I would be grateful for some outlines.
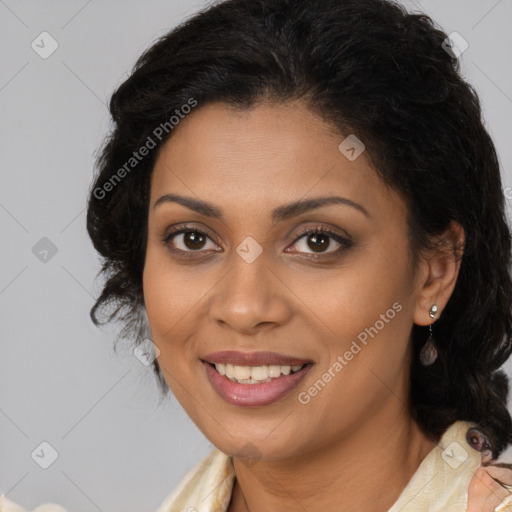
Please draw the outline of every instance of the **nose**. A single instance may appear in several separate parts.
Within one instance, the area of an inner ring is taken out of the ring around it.
[[[210,314],[213,321],[224,327],[228,327],[239,333],[250,335],[254,334],[263,329],[271,329],[285,324],[291,318],[292,312],[290,300],[291,292],[279,277],[274,269],[270,268],[263,252],[255,261],[248,263],[236,253],[232,256],[231,269],[218,284],[215,295],[210,306]]]

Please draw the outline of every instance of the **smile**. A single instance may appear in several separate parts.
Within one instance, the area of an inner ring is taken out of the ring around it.
[[[269,382],[284,375],[295,373],[302,369],[304,365],[298,365],[292,366],[286,365],[244,366],[229,364],[218,363],[214,365],[216,369],[221,375],[225,375],[230,381],[246,384],[256,384],[265,382]]]
[[[212,386],[219,396],[229,403],[242,406],[259,406],[268,405],[281,399],[290,393],[303,379],[312,367],[313,363],[305,363],[301,365],[270,365],[250,366],[236,365],[228,363],[211,363],[203,361],[207,376]]]

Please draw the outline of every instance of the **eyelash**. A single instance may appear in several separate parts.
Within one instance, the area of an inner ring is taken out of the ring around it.
[[[300,239],[307,235],[319,234],[326,235],[342,245],[333,252],[315,254],[313,253],[300,253],[307,254],[305,257],[313,260],[331,258],[339,254],[353,245],[352,241],[326,228],[319,226],[312,228],[306,228],[302,230],[292,243],[292,246],[297,243]],[[189,225],[179,225],[164,234],[162,241],[168,250],[186,258],[196,258],[201,255],[201,251],[184,251],[180,249],[171,248],[170,242],[174,237],[180,234],[192,232],[205,236],[216,243],[216,241],[207,233]]]

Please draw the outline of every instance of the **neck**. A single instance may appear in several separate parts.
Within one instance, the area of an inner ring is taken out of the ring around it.
[[[270,510],[301,510],[329,512],[347,512],[355,510],[371,510],[375,512],[386,512],[398,498],[421,462],[437,443],[427,438],[416,423],[408,416],[398,416],[395,409],[394,414],[387,414],[387,418],[375,417],[365,423],[351,427],[349,433],[336,443],[293,458],[268,461],[262,460],[248,464],[241,460],[233,459],[236,477],[229,512],[262,512]]]

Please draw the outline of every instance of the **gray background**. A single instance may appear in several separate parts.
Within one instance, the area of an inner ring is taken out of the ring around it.
[[[157,408],[157,389],[150,368],[142,365],[128,349],[113,353],[114,329],[97,330],[89,320],[89,310],[100,288],[95,278],[100,263],[85,231],[85,199],[92,175],[95,153],[110,125],[105,103],[115,88],[124,80],[139,54],[158,37],[206,3],[201,1],[155,0],[148,1],[78,0],[68,1],[0,0],[0,44],[4,52],[0,72],[1,152],[0,224],[2,249],[0,255],[0,301],[2,353],[0,369],[0,492],[29,509],[50,500],[76,512],[95,511],[155,511],[188,469],[212,449],[172,397],[163,407]],[[512,111],[512,0],[416,0],[405,5],[431,15],[447,32],[458,31],[470,44],[462,58],[464,75],[476,87],[482,101],[487,125],[500,153],[505,187],[512,187],[511,115]],[[42,59],[30,46],[42,31],[48,31],[60,46],[48,59]],[[58,459],[46,470],[39,467],[30,455],[45,440],[58,452]],[[58,251],[43,262],[32,252],[35,245],[46,236]],[[512,375],[512,365],[509,361],[507,371]]]

